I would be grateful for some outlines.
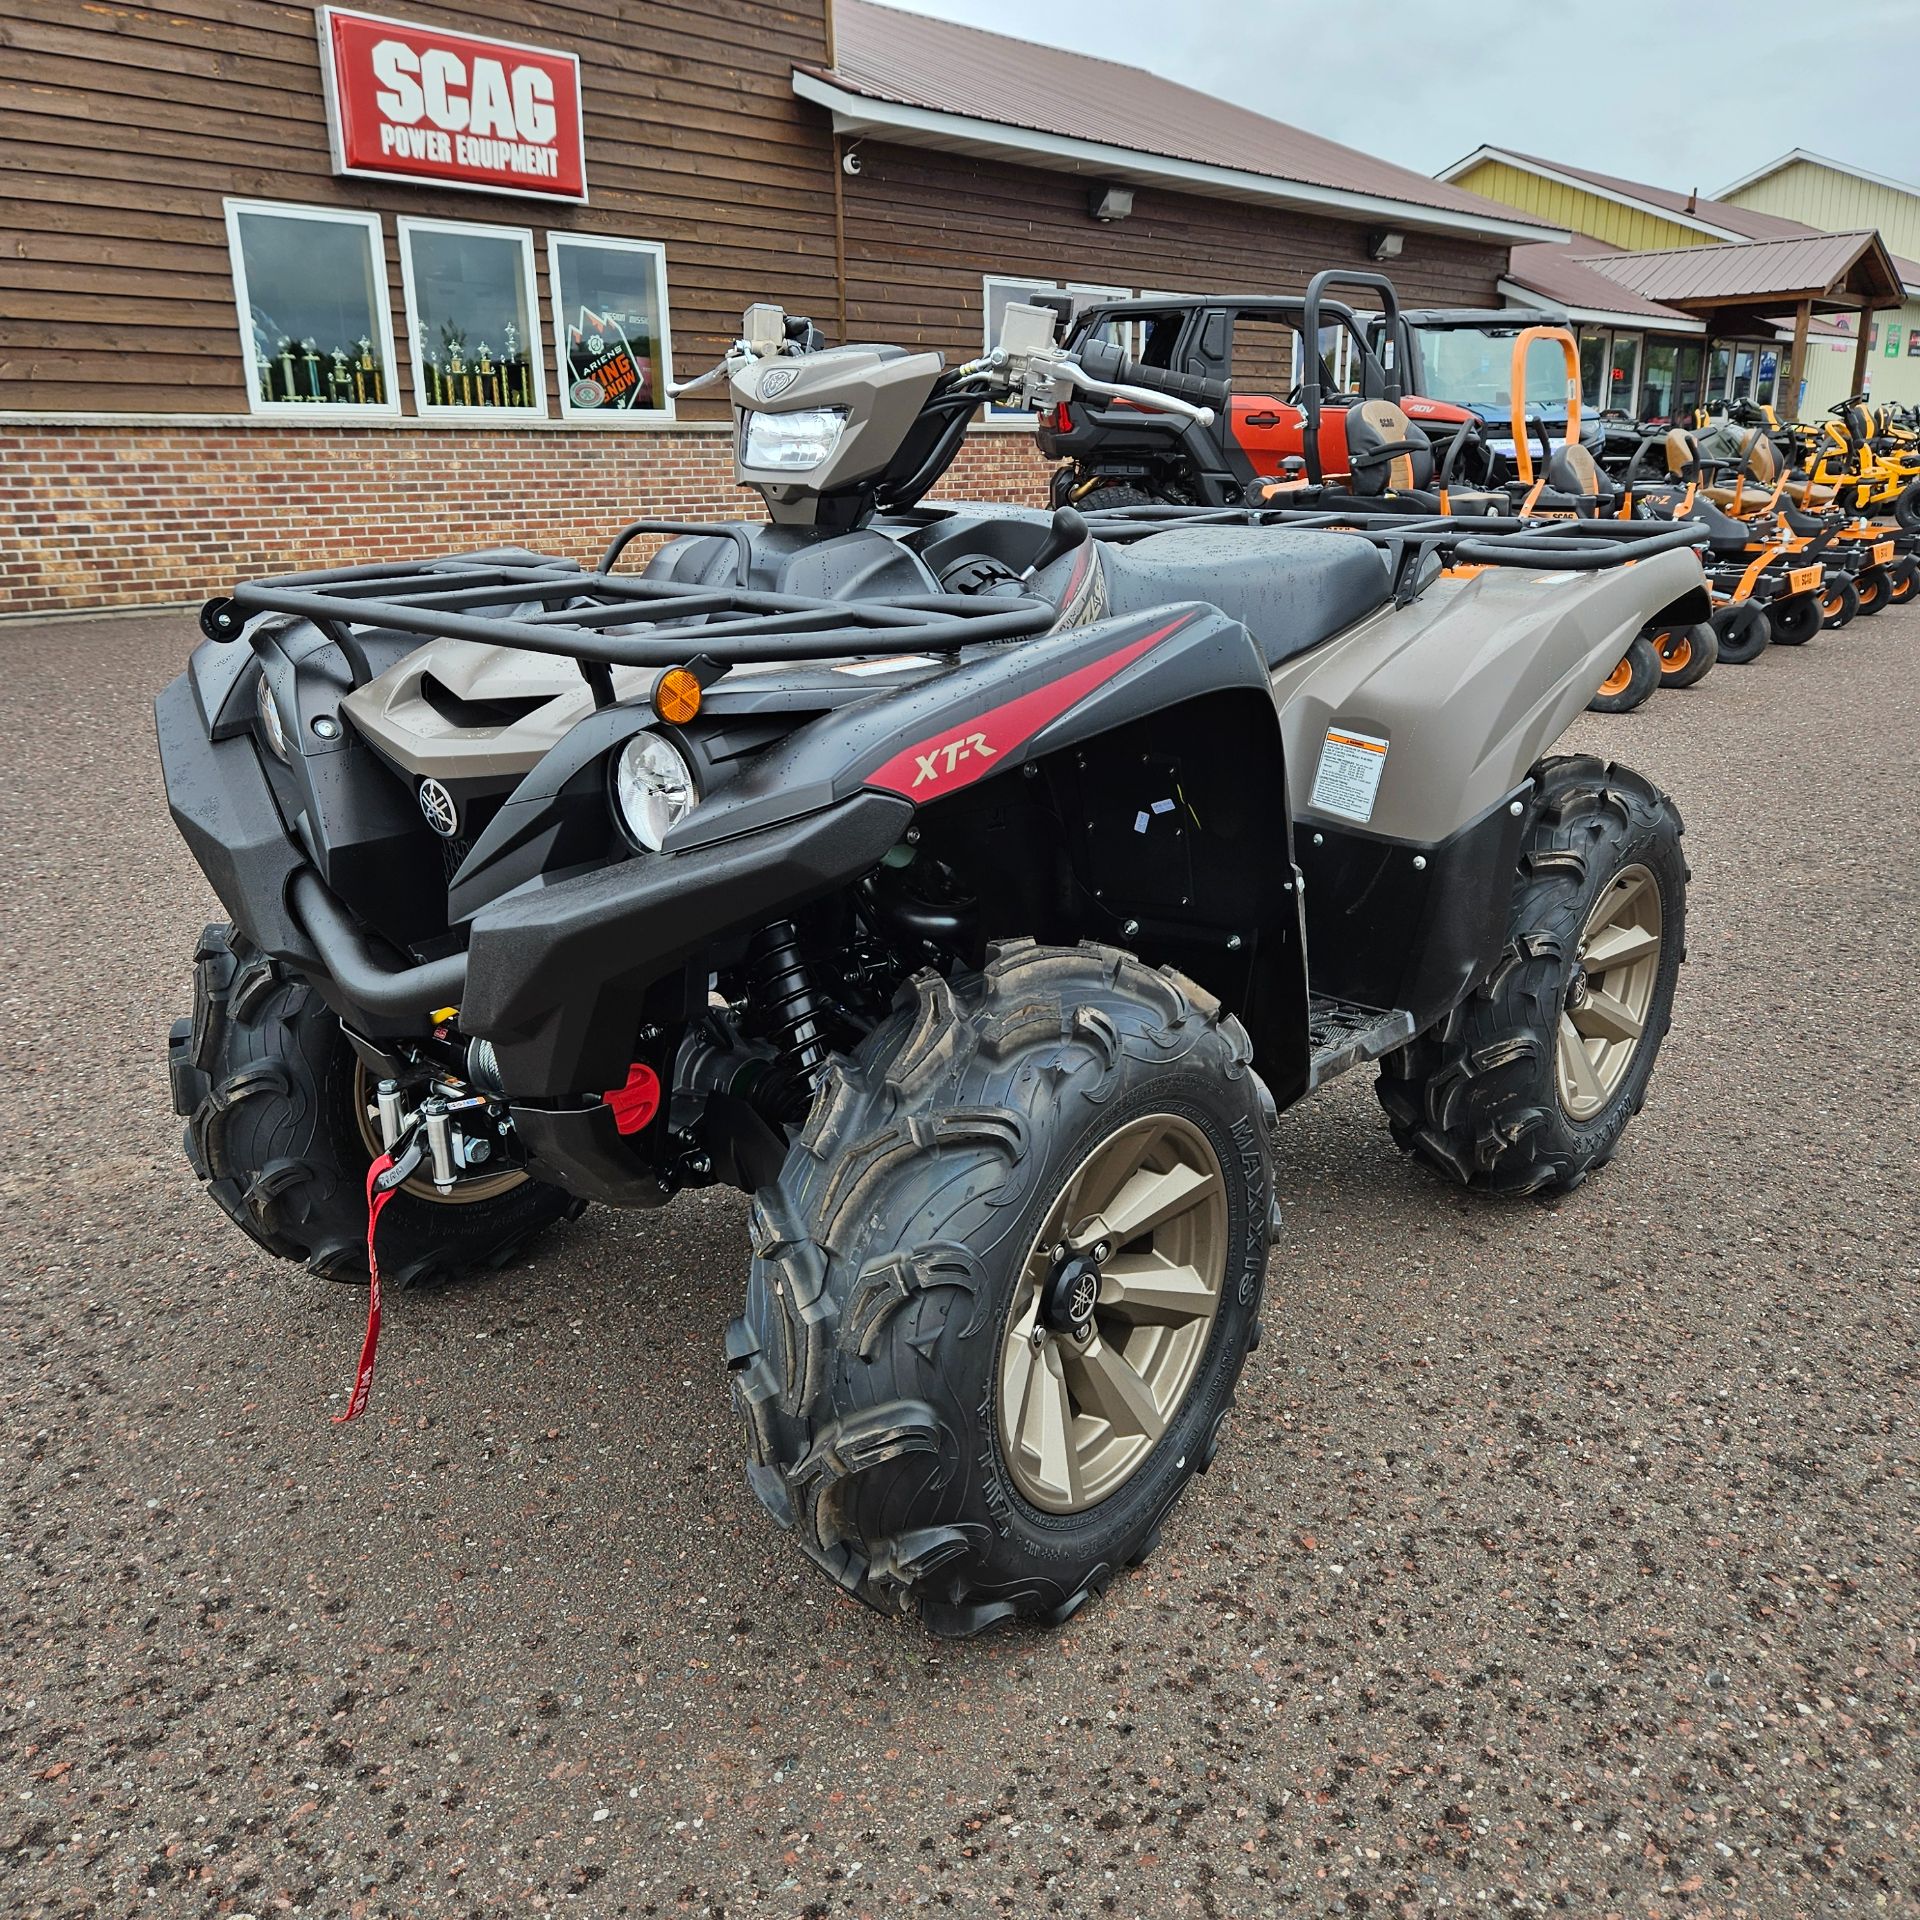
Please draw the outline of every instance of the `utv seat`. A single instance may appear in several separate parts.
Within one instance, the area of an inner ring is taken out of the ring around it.
[[[1368,542],[1346,534],[1307,530],[1280,532],[1238,527],[1175,528],[1131,544],[1101,543],[1110,610],[1116,614],[1133,613],[1172,603],[1196,601],[1210,604],[1247,627],[1272,668],[1307,651],[1388,601],[1391,585],[1384,557]]]

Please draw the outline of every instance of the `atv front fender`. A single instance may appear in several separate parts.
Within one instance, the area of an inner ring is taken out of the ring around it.
[[[684,853],[642,856],[556,884],[515,894],[481,909],[472,922],[461,1027],[495,1046],[502,1084],[513,1101],[554,1098],[623,1084],[646,989],[731,931],[756,928],[840,887],[872,868],[902,837],[914,811],[906,800],[865,791],[807,816]]]

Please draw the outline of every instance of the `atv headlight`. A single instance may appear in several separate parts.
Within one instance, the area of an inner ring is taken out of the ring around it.
[[[745,416],[743,462],[749,467],[802,472],[818,466],[831,456],[842,437],[848,416],[848,408],[832,407],[777,413],[750,410]]]
[[[272,751],[284,762],[289,761],[289,750],[283,721],[266,674],[263,670],[256,681],[256,703],[263,730]]]
[[[635,845],[649,851],[659,851],[668,832],[691,811],[701,798],[694,774],[686,758],[665,736],[655,732],[641,732],[628,741],[616,763],[614,785],[615,811],[624,832]]]

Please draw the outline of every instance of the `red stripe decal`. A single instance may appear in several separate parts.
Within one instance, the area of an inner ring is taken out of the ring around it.
[[[1110,680],[1189,620],[1185,614],[1154,632],[1065,676],[967,720],[948,723],[941,731],[903,750],[867,776],[864,785],[893,791],[918,802],[934,799],[982,778],[1001,757],[1023,745],[1054,719]]]

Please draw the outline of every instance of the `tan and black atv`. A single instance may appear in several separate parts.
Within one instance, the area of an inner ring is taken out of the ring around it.
[[[759,307],[728,357],[739,475],[766,499],[771,523],[629,526],[594,568],[515,548],[247,583],[202,611],[207,638],[157,708],[171,811],[231,918],[201,938],[193,1015],[173,1030],[171,1072],[193,1166],[221,1207],[266,1249],[332,1277],[365,1278],[372,1245],[389,1277],[498,1262],[584,1202],[654,1208],[686,1186],[728,1180],[752,1194],[746,1308],[725,1336],[756,1494],[846,1590],[955,1634],[1015,1616],[1060,1622],[1150,1548],[1183,1485],[1213,1459],[1260,1318],[1276,1202],[1269,1136],[1277,1109],[1370,1060],[1395,1141],[1446,1178],[1502,1195],[1568,1189],[1610,1158],[1647,1091],[1683,957],[1687,875],[1674,805],[1642,775],[1552,749],[1635,632],[1704,601],[1687,529],[1455,520],[1276,530],[1253,516],[1097,533],[1077,514],[920,506],[980,404],[1094,392],[1153,408],[1178,401],[1084,371],[1040,308],[1013,306],[1000,347],[966,366],[884,346],[805,351],[805,325]],[[636,540],[666,538],[643,568],[619,566]]]

